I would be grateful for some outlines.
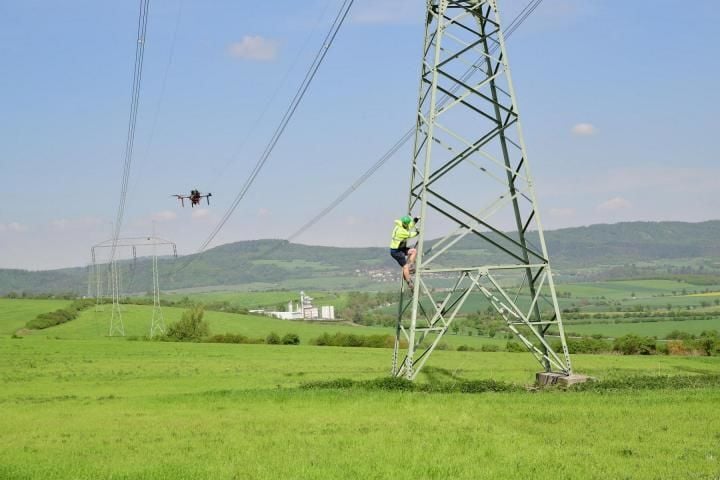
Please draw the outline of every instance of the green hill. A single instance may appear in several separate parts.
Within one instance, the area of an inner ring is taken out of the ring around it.
[[[396,277],[397,270],[386,249],[378,247],[350,248],[315,246],[290,243],[282,240],[253,240],[222,245],[207,251],[200,256],[191,255],[177,259],[163,258],[159,262],[163,290],[212,287],[228,287],[259,290],[273,288],[332,290],[377,288]],[[568,280],[579,280],[638,277],[661,277],[669,275],[720,274],[720,241],[720,221],[707,221],[699,223],[669,222],[633,222],[563,229],[546,232],[546,239],[555,271]],[[33,271],[0,269],[0,296],[10,292],[51,293],[68,292],[79,294],[86,292],[90,272],[85,268],[69,268],[49,271]],[[139,259],[134,262],[122,262],[121,267],[125,292],[144,293],[152,286],[150,259]],[[457,246],[459,250],[446,260],[455,264],[477,263],[476,257],[492,263],[505,260],[500,256],[492,253],[481,239],[466,237]],[[538,238],[532,233],[529,241],[536,243]]]

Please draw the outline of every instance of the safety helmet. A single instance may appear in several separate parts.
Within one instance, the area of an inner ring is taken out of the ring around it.
[[[410,216],[406,215],[400,218],[401,222],[404,225],[408,225],[411,223],[412,219]]]

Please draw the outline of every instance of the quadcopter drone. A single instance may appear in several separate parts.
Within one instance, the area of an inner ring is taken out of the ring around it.
[[[209,199],[212,195],[211,193],[203,194],[197,190],[191,190],[190,195],[180,195],[176,194],[174,195],[177,199],[181,201],[181,204],[184,208],[184,200],[187,199],[191,201],[191,207],[194,207],[195,205],[199,205],[202,198],[206,198],[207,203],[209,206]]]

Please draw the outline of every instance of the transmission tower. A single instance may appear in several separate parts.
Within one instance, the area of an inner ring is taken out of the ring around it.
[[[408,207],[408,212],[420,218],[414,291],[402,286],[392,370],[394,375],[414,379],[470,297],[485,298],[493,313],[503,319],[509,329],[535,357],[546,371],[570,376],[572,370],[535,196],[496,0],[427,0],[426,27]],[[558,337],[561,348],[557,352],[548,340],[550,334]],[[468,67],[476,72],[467,76]]]
[[[157,334],[161,335],[165,333],[165,327],[164,320],[160,304],[160,293],[158,269],[157,246],[157,239],[155,239],[153,246],[152,266],[153,276],[153,309],[151,321],[150,334],[151,339]]]
[[[137,258],[137,248],[152,247],[153,308],[149,332],[150,337],[164,333],[165,329],[164,319],[160,305],[160,293],[158,260],[157,253],[158,247],[171,247],[173,256],[177,258],[177,248],[174,242],[153,236],[146,237],[133,237],[108,240],[95,245],[91,249],[91,253],[93,265],[93,271],[97,272],[97,249],[112,249],[113,252],[119,249],[131,248],[133,263]],[[109,328],[109,336],[125,336],[125,331],[120,304],[122,279],[121,267],[115,258],[111,257],[108,267],[109,276],[108,287],[111,292],[112,300]],[[96,273],[96,312],[100,310],[100,306],[102,302],[102,297],[100,277]]]
[[[120,336],[125,336],[125,332],[120,305],[120,285],[121,283],[118,262],[113,258],[110,263],[112,300],[111,315],[109,330],[109,336],[119,335]]]

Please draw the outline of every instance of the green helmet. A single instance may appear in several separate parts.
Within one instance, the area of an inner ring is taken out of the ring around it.
[[[408,225],[411,223],[412,219],[410,216],[406,215],[400,218],[401,222],[404,225]]]

